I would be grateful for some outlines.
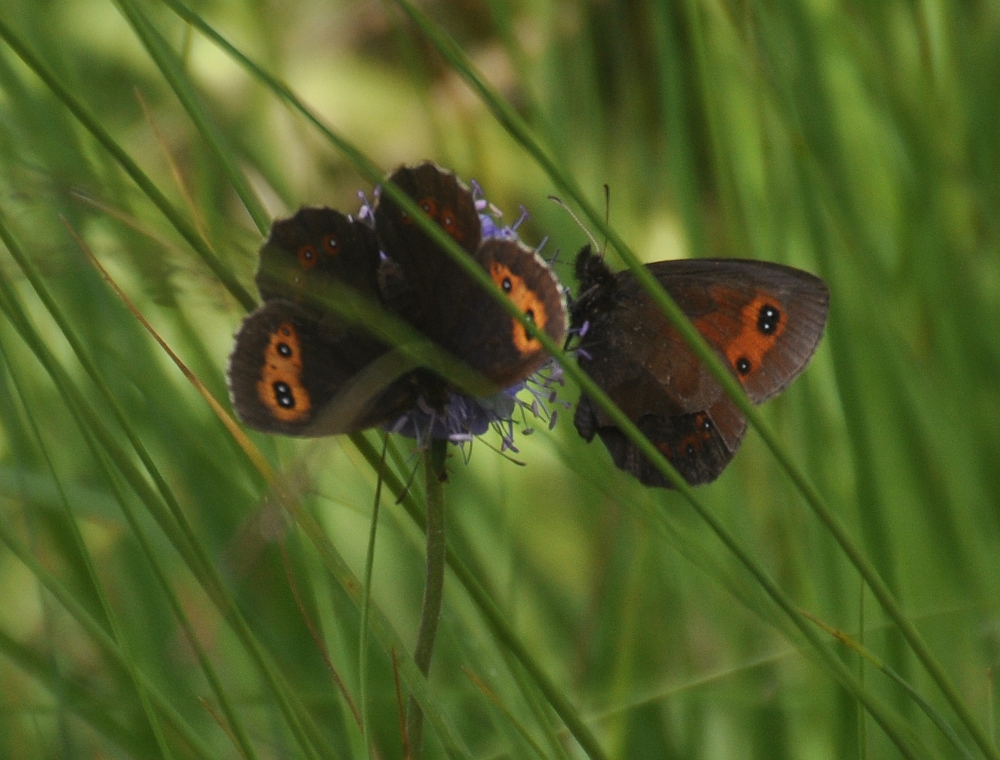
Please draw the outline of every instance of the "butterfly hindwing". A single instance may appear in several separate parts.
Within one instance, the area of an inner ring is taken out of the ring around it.
[[[246,318],[238,331],[228,370],[231,398],[242,421],[257,430],[302,436],[326,435],[361,430],[396,416],[412,395],[411,388],[390,365],[397,361],[389,347],[330,307],[340,294],[337,288],[348,288],[377,308],[382,300],[378,278],[381,260],[374,231],[332,209],[304,207],[290,218],[276,221],[261,250],[256,279],[264,304]],[[357,377],[374,364],[383,371],[370,370],[364,376],[369,386],[359,390]]]
[[[296,436],[317,436],[359,431],[394,418],[412,402],[412,393],[404,378],[388,363],[393,355],[366,334],[354,331],[332,333],[320,329],[313,313],[289,301],[275,299],[267,302],[244,320],[237,334],[229,365],[230,392],[234,408],[245,423],[258,430]],[[381,373],[371,372],[376,367],[384,368]],[[361,376],[367,377],[364,383],[357,382]]]

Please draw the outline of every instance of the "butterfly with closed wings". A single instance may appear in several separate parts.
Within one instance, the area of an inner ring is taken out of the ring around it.
[[[714,481],[736,454],[746,428],[746,419],[629,270],[613,274],[603,260],[587,246],[579,252],[575,265],[580,293],[571,306],[571,329],[583,334],[576,347],[580,366],[599,385],[691,485]],[[829,303],[829,290],[821,279],[803,271],[770,262],[729,259],[666,260],[645,265],[734,374],[751,401],[758,405],[784,390],[810,361],[825,327]],[[574,417],[575,429],[588,442],[599,435],[616,465],[649,486],[671,487],[664,475],[588,396],[581,395]]]

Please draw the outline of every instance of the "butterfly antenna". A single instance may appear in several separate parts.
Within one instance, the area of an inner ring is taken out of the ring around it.
[[[597,241],[586,226],[582,222],[572,209],[560,198],[554,195],[549,195],[548,199],[554,202],[564,209],[576,223],[589,239],[592,245],[594,250],[600,250]]]

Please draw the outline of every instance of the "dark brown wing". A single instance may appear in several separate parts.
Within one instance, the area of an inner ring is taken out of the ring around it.
[[[450,332],[441,336],[442,345],[476,370],[503,388],[524,380],[542,364],[548,356],[538,339],[529,336],[523,325],[504,310],[493,296],[478,287],[467,294],[468,301],[454,306],[461,309],[464,317],[454,323]],[[563,342],[566,328],[565,300],[561,285],[548,265],[532,250],[512,240],[487,238],[480,246],[476,254],[477,260],[508,298],[559,346]]]
[[[383,192],[380,196],[374,212],[377,235],[382,249],[399,267],[403,278],[412,292],[416,307],[410,316],[417,327],[430,338],[440,343],[441,336],[450,333],[457,321],[468,318],[468,314],[461,314],[455,306],[468,300],[468,293],[476,291],[475,284],[446,252],[429,238],[409,215]],[[471,256],[475,255],[481,241],[481,224],[471,192],[455,176],[430,162],[414,167],[401,166],[389,178],[403,190]]]
[[[746,427],[745,420],[728,397],[722,396],[706,411],[678,415],[644,414],[635,421],[639,429],[692,486],[707,483],[717,478],[732,459],[742,439]],[[601,416],[601,412],[588,396],[582,395],[574,417],[574,423],[583,438],[589,441],[595,434],[599,435],[617,467],[631,474],[647,486],[670,488],[670,484],[660,471],[618,427],[609,423],[599,425],[597,421]]]
[[[263,301],[280,298],[322,309],[322,301],[330,296],[323,291],[331,281],[347,286],[376,302],[379,298],[378,272],[381,259],[374,231],[366,225],[330,208],[303,207],[292,217],[274,222],[268,238],[261,249],[256,281]]]
[[[439,246],[433,242],[392,199],[382,196],[375,211],[376,229],[384,251],[400,267],[401,277],[410,289],[410,301],[417,304],[405,314],[421,332],[502,388],[525,379],[547,358],[538,341],[528,337],[522,325],[515,320]],[[496,238],[481,240],[481,223],[471,192],[453,175],[428,162],[416,167],[400,167],[390,178],[400,186],[468,252],[474,261],[488,273],[497,285],[557,343],[561,342],[567,325],[563,292],[551,269],[535,252],[513,240]]]
[[[358,431],[395,418],[413,401],[412,382],[400,378],[404,370],[397,355],[361,327],[342,319],[329,304],[337,289],[347,287],[377,306],[381,300],[379,272],[382,261],[373,229],[332,209],[304,207],[288,219],[276,221],[261,250],[256,280],[265,303],[245,319],[237,333],[228,371],[231,400],[236,413],[246,424],[261,431],[303,436],[316,436]]]

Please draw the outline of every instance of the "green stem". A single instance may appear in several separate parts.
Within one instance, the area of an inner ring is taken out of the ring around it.
[[[369,618],[375,546],[383,479],[383,471],[389,436],[384,435],[382,453],[379,465],[375,497],[371,522],[365,568],[363,594],[361,609],[360,642],[359,651],[359,673],[362,728],[364,742],[367,748],[369,760],[374,759],[374,747],[371,739],[368,706],[368,656]]]
[[[447,440],[434,440],[424,456],[426,499],[426,533],[427,537],[426,576],[421,616],[413,657],[420,671],[426,676],[429,671],[443,598],[444,573],[446,561],[445,514],[444,483],[446,479],[445,463]],[[410,760],[419,760],[422,754],[423,714],[417,702],[411,695],[408,705],[406,726]]]

